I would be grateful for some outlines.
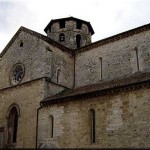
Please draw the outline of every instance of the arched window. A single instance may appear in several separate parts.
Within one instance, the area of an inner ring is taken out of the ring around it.
[[[65,36],[62,32],[59,36],[59,40],[60,42],[65,41]]]
[[[53,138],[54,126],[54,118],[51,114],[49,118],[50,122],[49,120],[50,124],[49,128],[50,126],[50,137]]]
[[[18,110],[19,110],[16,106],[12,106],[9,110],[8,115],[8,138],[7,142],[8,144],[12,143],[16,143],[17,141],[17,133],[18,121],[18,117],[19,113]]]
[[[81,35],[79,34],[76,35],[76,40],[77,48],[80,48],[81,44]]]
[[[94,109],[90,109],[89,111],[89,115],[90,127],[91,139],[91,143],[96,143],[96,124],[95,111]]]
[[[60,75],[61,70],[59,69],[57,69],[57,76],[56,74],[57,78],[57,83],[59,83]]]

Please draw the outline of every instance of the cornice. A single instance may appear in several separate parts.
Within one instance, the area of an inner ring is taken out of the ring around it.
[[[34,82],[39,80],[43,80],[43,79],[47,82],[55,85],[60,86],[66,89],[70,89],[70,88],[56,83],[52,81],[51,80],[49,77],[40,77],[29,81],[18,83],[20,84],[15,85],[11,85],[4,88],[2,88],[1,87],[0,92],[4,91],[8,89],[19,87],[24,86],[26,84],[30,84]]]

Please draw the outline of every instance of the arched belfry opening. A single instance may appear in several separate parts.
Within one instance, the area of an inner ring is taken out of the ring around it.
[[[59,36],[59,40],[60,42],[65,41],[65,36],[62,32]]]
[[[8,133],[7,144],[16,143],[17,141],[17,136],[18,122],[19,113],[19,109],[17,105],[13,105],[9,108],[7,116],[8,122]]]
[[[81,35],[79,34],[76,35],[76,40],[77,48],[80,48],[81,46]]]
[[[46,26],[44,30],[49,38],[67,47],[71,50],[85,46],[91,44],[91,37],[94,33],[94,31],[90,23],[84,20],[79,19],[79,18],[72,17],[68,17],[66,18],[54,19],[49,22],[47,26]]]

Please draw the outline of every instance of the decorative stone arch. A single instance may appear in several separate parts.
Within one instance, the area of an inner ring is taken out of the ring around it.
[[[8,119],[10,111],[14,106],[16,108],[18,113],[18,118],[20,115],[20,109],[18,104],[14,103],[12,103],[9,107],[7,111],[6,118]]]
[[[20,110],[18,105],[14,103],[9,106],[11,107],[9,107],[6,115],[7,119],[7,134],[8,132],[7,137],[7,144],[16,143],[17,141],[17,133],[18,123],[18,119],[20,115]]]

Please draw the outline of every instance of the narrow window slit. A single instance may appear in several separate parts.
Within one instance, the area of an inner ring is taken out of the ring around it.
[[[95,111],[94,109],[90,109],[89,113],[90,111],[90,121],[91,135],[91,143],[96,143],[96,124]]]
[[[139,59],[138,52],[138,48],[136,46],[135,50],[136,56],[137,67],[137,71],[139,71],[140,70],[139,65]]]
[[[58,69],[57,70],[57,76],[56,74],[57,78],[57,81],[55,82],[59,83],[60,77],[60,71],[62,70]]]
[[[100,66],[99,71],[100,71],[99,74],[100,78],[98,79],[102,80],[102,57],[100,57],[99,60],[99,68]]]
[[[51,114],[50,116],[50,137],[53,138],[54,134],[54,118]]]

